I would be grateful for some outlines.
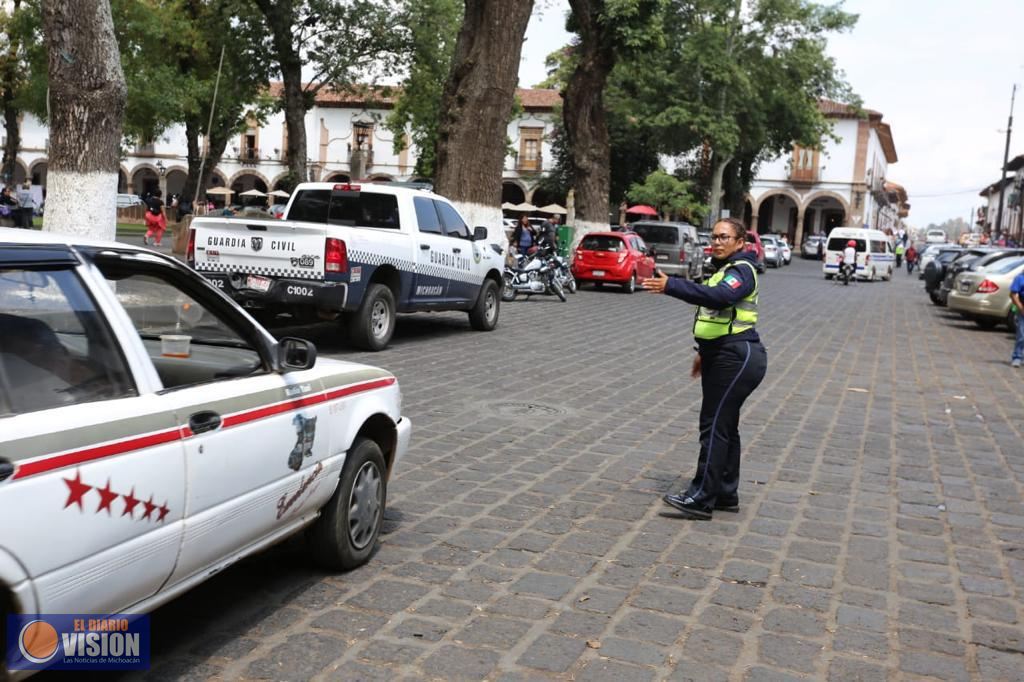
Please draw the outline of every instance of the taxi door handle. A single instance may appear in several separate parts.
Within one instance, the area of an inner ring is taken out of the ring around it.
[[[219,414],[211,411],[201,411],[192,415],[189,420],[189,427],[193,433],[197,434],[216,429],[221,425],[222,420]]]
[[[430,250],[430,248],[431,248],[429,244],[421,243],[420,245],[420,249],[423,250]]]

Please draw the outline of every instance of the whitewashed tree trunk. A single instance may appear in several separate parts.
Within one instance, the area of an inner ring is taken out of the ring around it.
[[[42,3],[43,29],[48,51],[49,101],[49,160],[44,227],[46,231],[74,234],[112,240],[116,234],[116,199],[123,120],[127,91],[113,25],[109,0],[46,0]]]

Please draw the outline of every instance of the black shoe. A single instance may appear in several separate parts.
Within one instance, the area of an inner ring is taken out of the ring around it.
[[[690,518],[701,520],[710,520],[712,517],[712,508],[698,502],[691,497],[680,494],[672,495],[668,494],[662,497],[664,502],[686,516]]]
[[[717,498],[714,507],[714,511],[721,511],[733,513],[737,513],[739,510],[739,502],[738,497],[721,497]]]

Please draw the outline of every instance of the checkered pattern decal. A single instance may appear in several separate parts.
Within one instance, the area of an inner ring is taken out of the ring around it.
[[[349,250],[349,257],[351,262],[374,267],[386,264],[392,265],[401,271],[411,272],[431,277],[454,280],[472,284],[480,284],[482,278],[479,274],[430,264],[417,265],[414,262],[377,253],[354,250]]]
[[[255,274],[272,277],[295,279],[314,280],[321,279],[316,273],[308,269],[262,267],[239,264],[233,264],[226,268],[216,263],[196,262],[197,271],[224,274],[236,273]]]
[[[414,262],[385,255],[380,253],[368,252],[357,250],[348,250],[349,260],[364,265],[377,266],[385,264],[390,264],[400,270],[411,272],[416,272],[416,267]]]

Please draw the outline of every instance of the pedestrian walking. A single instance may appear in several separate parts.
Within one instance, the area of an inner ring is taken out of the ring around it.
[[[163,213],[163,202],[161,198],[161,192],[158,188],[149,196],[145,200],[147,207],[145,214],[145,223],[147,230],[144,236],[144,243],[148,245],[153,238],[155,246],[161,246],[162,237],[166,229],[166,218]]]
[[[16,225],[23,229],[32,229],[35,204],[31,191],[31,182],[27,180],[16,190],[16,199],[18,204]]]
[[[918,254],[912,243],[908,248],[905,254],[905,258],[908,276],[910,275],[916,265],[918,258]]]
[[[1011,365],[1015,368],[1019,368],[1024,360],[1024,301],[1022,301],[1022,295],[1024,295],[1024,273],[1017,275],[1012,282],[1010,288],[1010,297],[1014,308],[1015,318],[1015,343],[1011,358]]]
[[[740,410],[744,402],[763,380],[767,367],[766,351],[755,328],[758,318],[758,280],[756,272],[756,253],[745,251],[746,227],[737,218],[727,218],[716,222],[711,233],[712,264],[717,271],[702,285],[677,277],[667,277],[660,273],[642,282],[643,288],[656,293],[664,293],[697,306],[693,329],[698,351],[690,375],[701,379],[703,397],[699,420],[700,434],[700,451],[695,474],[686,490],[664,496],[663,501],[691,519],[710,519],[714,510],[737,511],[741,448],[739,429]]]

